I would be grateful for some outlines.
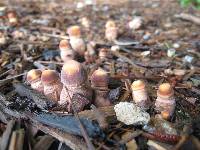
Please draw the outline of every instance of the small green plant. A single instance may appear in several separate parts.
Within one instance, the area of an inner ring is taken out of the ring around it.
[[[200,0],[179,0],[181,5],[185,7],[186,6],[192,5],[196,7],[198,9],[200,9]]]

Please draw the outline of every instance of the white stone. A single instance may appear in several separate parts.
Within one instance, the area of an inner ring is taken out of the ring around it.
[[[170,49],[168,49],[167,54],[168,57],[172,57],[175,56],[176,52],[176,50],[172,48]]]
[[[192,63],[192,62],[194,58],[194,57],[187,55],[183,58],[183,62],[188,63]]]
[[[120,102],[120,103],[115,105],[114,108],[117,118],[117,120],[118,120],[126,124],[127,125],[144,125],[148,123],[150,119],[150,115],[146,112],[142,110],[140,109],[142,108],[137,107],[135,104],[127,102]]]
[[[111,47],[111,51],[115,52],[120,50],[120,47],[118,45],[114,45]]]
[[[142,25],[143,24],[143,20],[142,17],[136,16],[138,17],[136,17],[132,20],[130,21],[128,25],[129,25],[129,28],[135,30],[139,29]]]
[[[150,51],[145,51],[141,53],[142,56],[146,56],[150,55]]]
[[[180,44],[176,43],[174,43],[173,46],[175,48],[180,48]]]

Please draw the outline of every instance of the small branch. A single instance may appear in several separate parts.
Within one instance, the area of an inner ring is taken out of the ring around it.
[[[112,117],[113,120],[115,117],[116,117],[114,109],[114,106],[109,106],[105,107],[102,107],[98,108],[99,111],[103,113],[106,118]],[[80,117],[86,118],[92,120],[97,120],[96,116],[93,111],[94,110],[84,110],[86,111],[82,111],[78,113]]]
[[[0,143],[0,147],[2,150],[6,150],[8,147],[12,133],[14,127],[16,122],[13,120],[11,120],[7,125],[7,127],[4,133],[3,132],[3,137],[2,135]]]
[[[42,131],[47,134],[49,134],[60,141],[64,143],[72,149],[81,150],[87,150],[87,148],[86,144],[80,137],[69,134],[65,132],[63,132],[57,129],[53,128],[49,126],[48,127],[42,124],[37,122],[32,122],[34,123],[30,123],[38,129]]]
[[[41,150],[39,149],[44,150],[48,150],[52,144],[55,140],[52,136],[46,135],[44,135],[35,145],[33,149],[34,150]]]
[[[69,37],[68,36],[58,35],[54,34],[42,33],[45,37],[46,36],[56,38],[65,39],[69,39]]]
[[[0,84],[1,84],[7,81],[17,78],[26,74],[28,72],[24,72],[24,73],[10,77],[2,80],[0,80]]]
[[[124,61],[132,65],[134,68],[142,70],[145,70],[145,68],[137,65],[134,61],[125,56],[122,55],[118,52],[111,52],[113,55],[117,57],[122,59]]]
[[[180,13],[182,14],[178,14],[174,16],[177,18],[178,18],[192,22],[198,25],[200,25],[200,18],[192,15],[190,14]]]
[[[88,134],[83,125],[79,117],[78,113],[74,107],[72,102],[72,109],[74,113],[75,118],[76,118],[79,123],[79,126],[83,136],[87,144],[89,150],[95,150],[95,149],[92,143],[89,138]],[[69,96],[71,103],[72,101],[72,99],[67,88],[65,87],[67,90],[68,98]]]

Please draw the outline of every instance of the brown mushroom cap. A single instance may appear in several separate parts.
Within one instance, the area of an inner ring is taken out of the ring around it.
[[[81,31],[79,26],[75,25],[73,26],[72,26],[67,29],[67,34],[68,32],[69,36],[80,36],[81,35]]]
[[[145,88],[145,82],[141,80],[137,80],[133,82],[131,86],[132,91],[140,90]]]
[[[108,85],[108,77],[109,79],[107,72],[104,70],[100,68],[98,69],[97,70],[93,72],[93,75],[92,73],[90,80],[91,78],[91,83],[93,87],[107,87]]]
[[[84,83],[87,79],[87,75],[86,71],[82,65],[78,62],[74,60],[70,60],[66,61],[62,68],[61,73],[61,82],[66,86],[78,86]]]
[[[45,70],[42,72],[41,79],[41,80],[44,85],[47,84],[51,84],[59,80],[59,74],[54,70]]]
[[[116,23],[112,20],[108,20],[110,21],[107,21],[105,27],[108,28],[112,27],[116,27]]]
[[[68,40],[61,40],[59,44],[60,51],[61,50],[69,49],[70,48],[70,44],[69,44]]]
[[[173,90],[172,86],[168,83],[164,83],[160,85],[158,89],[158,94],[162,96],[171,96],[173,94]]]
[[[30,83],[35,80],[39,79],[41,77],[42,71],[37,69],[34,69],[30,70],[27,74],[27,81]]]

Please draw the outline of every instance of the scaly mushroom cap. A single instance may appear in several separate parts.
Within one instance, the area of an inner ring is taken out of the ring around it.
[[[91,83],[93,87],[106,87],[104,88],[108,87],[108,79],[109,79],[108,75],[106,71],[100,68],[96,70],[96,72],[95,70],[91,76]]]
[[[87,81],[87,75],[86,71],[82,65],[78,62],[74,60],[69,60],[67,61],[66,61],[62,68],[61,73],[61,82],[66,86],[79,86]]]
[[[41,79],[42,83],[45,85],[51,84],[59,80],[59,74],[54,70],[45,70],[42,72]]]
[[[110,20],[108,22],[107,20],[105,27],[107,28],[116,27],[116,23],[114,21]]]
[[[174,92],[172,86],[168,83],[164,83],[160,85],[158,89],[157,94],[164,97],[168,97],[172,96]]]
[[[34,69],[30,70],[27,74],[27,81],[30,83],[35,80],[39,79],[41,77],[42,71],[37,69]]]
[[[140,90],[145,88],[145,82],[141,80],[137,80],[133,82],[131,86],[132,91]]]
[[[69,36],[76,36],[80,37],[81,33],[80,27],[76,25],[75,25],[73,26],[72,26],[67,29],[67,34],[68,32]]]
[[[59,44],[59,49],[62,50],[66,50],[70,49],[70,45],[68,41],[69,40],[61,40]]]

